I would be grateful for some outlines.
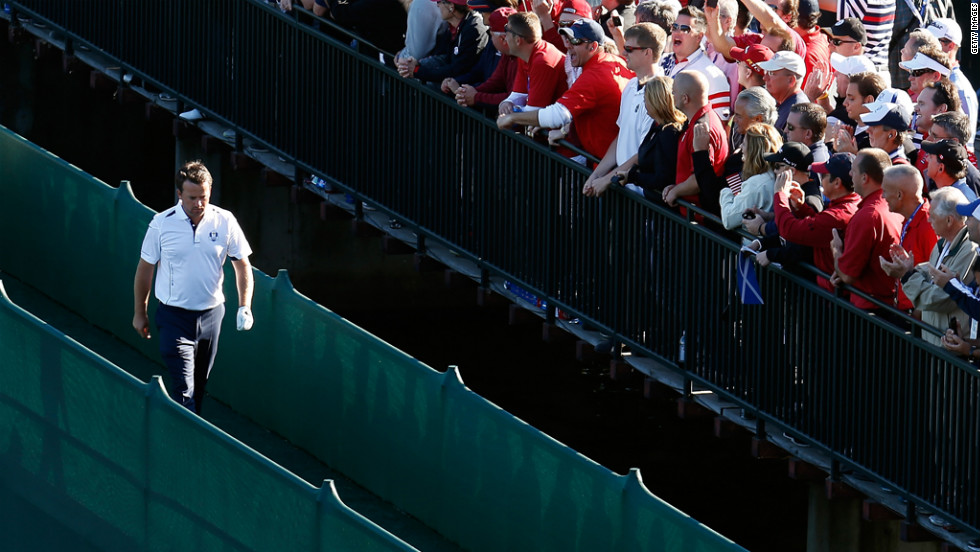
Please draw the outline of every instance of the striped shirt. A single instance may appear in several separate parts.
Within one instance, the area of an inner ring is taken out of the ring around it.
[[[675,54],[671,53],[665,55],[661,62],[661,66],[668,77],[673,78],[682,71],[688,70],[702,73],[708,81],[708,103],[722,121],[728,121],[730,114],[730,106],[731,102],[729,81],[725,74],[713,64],[702,47],[686,59],[677,60]]]
[[[837,16],[839,20],[849,17],[854,17],[860,19],[865,27],[867,35],[867,43],[865,47],[865,54],[875,65],[879,71],[888,75],[888,51],[891,40],[895,18],[896,0],[838,0]]]

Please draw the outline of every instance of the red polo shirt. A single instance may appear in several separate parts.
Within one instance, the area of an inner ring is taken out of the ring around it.
[[[853,287],[889,305],[893,305],[897,280],[887,275],[881,268],[879,257],[890,258],[889,248],[900,241],[903,218],[900,214],[891,213],[880,189],[862,199],[856,212],[847,226],[842,254],[837,265],[841,272],[855,279]],[[878,309],[876,305],[855,294],[851,294],[851,302],[857,307],[863,309]],[[911,308],[911,305],[900,305],[899,308]]]
[[[722,176],[726,160],[729,154],[728,142],[724,125],[715,111],[708,106],[704,106],[686,123],[678,142],[678,155],[675,184],[682,183],[694,174],[693,159],[693,126],[704,116],[708,116],[709,132],[709,141],[708,152],[710,161],[717,176]],[[698,195],[693,195],[682,198],[693,204],[699,204]]]
[[[534,48],[527,63],[517,57],[517,72],[514,82],[514,93],[528,94],[527,105],[541,108],[551,105],[567,91],[567,82],[564,64],[565,55],[552,44],[544,40],[539,40],[534,44]]]
[[[620,57],[607,53],[600,49],[584,64],[582,74],[557,102],[565,107],[572,115],[574,128],[583,148],[595,157],[603,158],[610,144],[618,136],[618,120],[622,91],[627,82],[636,75],[627,68]]]

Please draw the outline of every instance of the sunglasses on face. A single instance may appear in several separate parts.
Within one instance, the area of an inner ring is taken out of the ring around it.
[[[637,46],[633,47],[624,45],[623,50],[627,53],[631,53],[635,51],[643,50],[647,49],[651,49],[651,47],[647,47]]]
[[[566,27],[571,27],[575,21],[571,21],[567,20],[565,21],[559,21],[558,26],[563,28]]]
[[[933,72],[932,70],[928,69],[917,69],[919,70],[915,70],[909,71],[911,77],[921,77]]]
[[[857,43],[857,41],[851,40],[846,40],[835,38],[834,38],[830,40],[835,46],[839,46],[843,44]]]
[[[504,30],[505,28],[505,33],[509,33],[517,37],[524,38],[522,39],[528,40],[525,36],[514,31],[509,25],[505,25]]]
[[[588,42],[586,39],[574,38],[566,38],[571,45],[574,46],[578,46]]]
[[[689,33],[692,31],[692,27],[688,25],[674,23],[671,27],[673,32],[678,32]]]

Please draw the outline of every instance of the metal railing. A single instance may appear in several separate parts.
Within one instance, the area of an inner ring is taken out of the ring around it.
[[[441,241],[490,272],[501,275],[629,344],[634,352],[685,368],[689,379],[756,413],[760,419],[790,428],[830,454],[836,464],[875,478],[909,498],[979,533],[980,380],[975,368],[822,290],[809,281],[775,268],[760,272],[766,306],[743,306],[736,297],[736,241],[617,188],[596,201],[580,194],[587,170],[514,133],[500,132],[491,121],[399,76],[371,55],[364,55],[256,0],[212,0],[208,2],[65,2],[61,0],[18,0],[10,5],[65,30],[66,36],[106,52],[139,77],[229,123],[306,169],[383,208],[425,238]],[[683,362],[678,343],[685,336]]]

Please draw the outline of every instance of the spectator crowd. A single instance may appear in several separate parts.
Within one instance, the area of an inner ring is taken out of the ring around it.
[[[739,230],[759,265],[810,263],[825,274],[815,281],[829,291],[847,284],[852,304],[903,326],[911,315],[947,334],[931,340],[965,356],[977,357],[979,305],[975,272],[980,271],[980,176],[974,151],[978,111],[977,92],[958,64],[965,37],[949,0],[649,0],[636,4],[631,0],[417,0],[407,5],[393,0],[302,0],[302,4],[355,28],[368,28],[367,14],[399,12],[366,32],[379,45],[404,28],[393,63],[402,77],[418,81],[496,119],[499,129],[521,131],[557,146],[559,152],[592,169],[581,192],[596,198],[615,185],[672,209],[684,202],[716,215],[727,230]],[[822,13],[834,24],[820,27]]]

